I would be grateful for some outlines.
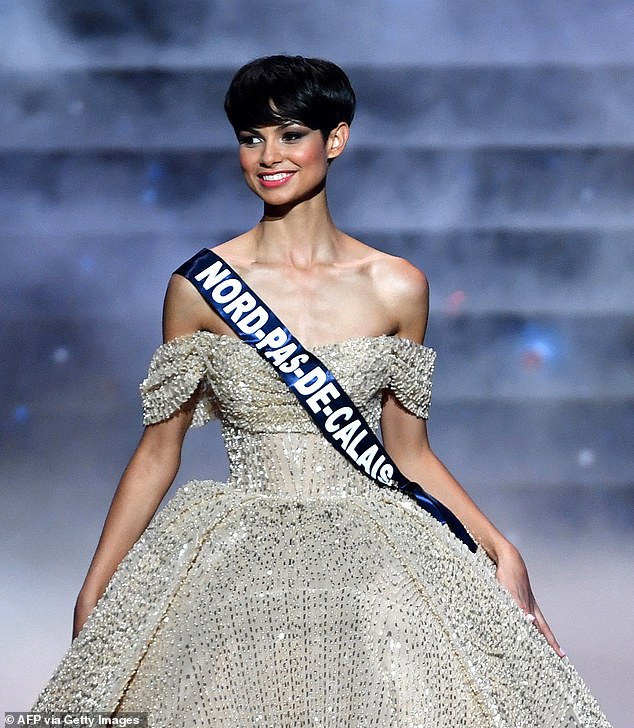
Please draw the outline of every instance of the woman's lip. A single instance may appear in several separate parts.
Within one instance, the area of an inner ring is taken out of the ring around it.
[[[292,171],[280,171],[282,172],[268,173],[262,173],[258,174],[258,177],[262,186],[269,188],[281,186],[290,180],[295,173]]]

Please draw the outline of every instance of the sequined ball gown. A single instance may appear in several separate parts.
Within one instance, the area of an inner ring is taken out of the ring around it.
[[[124,558],[105,591],[32,709],[83,711],[149,711],[149,726],[235,728],[611,728],[570,660],[558,656],[495,578],[495,566],[481,547],[474,553],[404,494],[383,488],[355,470],[323,437],[273,369],[245,343],[232,336],[200,331],[168,342],[157,349],[141,387],[145,425],[169,418],[199,387],[193,427],[220,417],[230,463],[229,481],[192,481],[180,487]],[[382,390],[389,388],[402,405],[420,417],[427,418],[435,351],[400,337],[384,335],[314,347],[374,428],[378,425]]]

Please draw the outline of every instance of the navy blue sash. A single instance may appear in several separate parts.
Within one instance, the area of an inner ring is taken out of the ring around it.
[[[453,512],[428,493],[418,484],[407,479],[400,471],[354,404],[325,365],[313,354],[305,349],[277,317],[226,262],[211,250],[204,248],[174,271],[192,283],[208,303],[242,340],[251,346],[272,365],[329,442],[360,471],[367,475],[381,486],[399,490],[414,499],[416,503],[451,530],[474,553],[478,546]]]

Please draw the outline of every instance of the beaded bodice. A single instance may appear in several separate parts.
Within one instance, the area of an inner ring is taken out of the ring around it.
[[[366,493],[373,483],[356,470],[328,443],[275,370],[248,345],[235,337],[201,331],[194,334],[177,338],[159,347],[152,358],[147,378],[141,384],[145,424],[149,425],[170,417],[193,395],[197,399],[192,425],[199,426],[213,418],[220,418],[231,469],[230,484],[249,490],[304,494],[325,493]],[[313,347],[313,351],[331,370],[374,430],[378,427],[383,393],[389,388],[402,405],[420,417],[428,417],[435,351],[397,336],[351,337],[341,342]]]

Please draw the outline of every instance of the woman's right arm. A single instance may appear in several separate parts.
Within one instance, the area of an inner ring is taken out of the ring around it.
[[[73,639],[77,636],[88,616],[101,596],[120,562],[145,530],[174,479],[180,465],[181,449],[185,434],[193,416],[194,404],[191,400],[178,414],[167,420],[146,427],[139,443],[119,482],[106,518],[97,547],[75,605],[73,625]]]
[[[146,427],[133,455],[120,480],[107,515],[97,547],[75,604],[72,639],[77,636],[123,558],[143,533],[175,478],[180,465],[182,444],[193,417],[197,398],[195,393],[175,415],[168,419]],[[173,276],[168,287],[163,308],[163,340],[167,341],[179,336],[192,333],[206,326],[207,308],[197,292],[183,277]]]

